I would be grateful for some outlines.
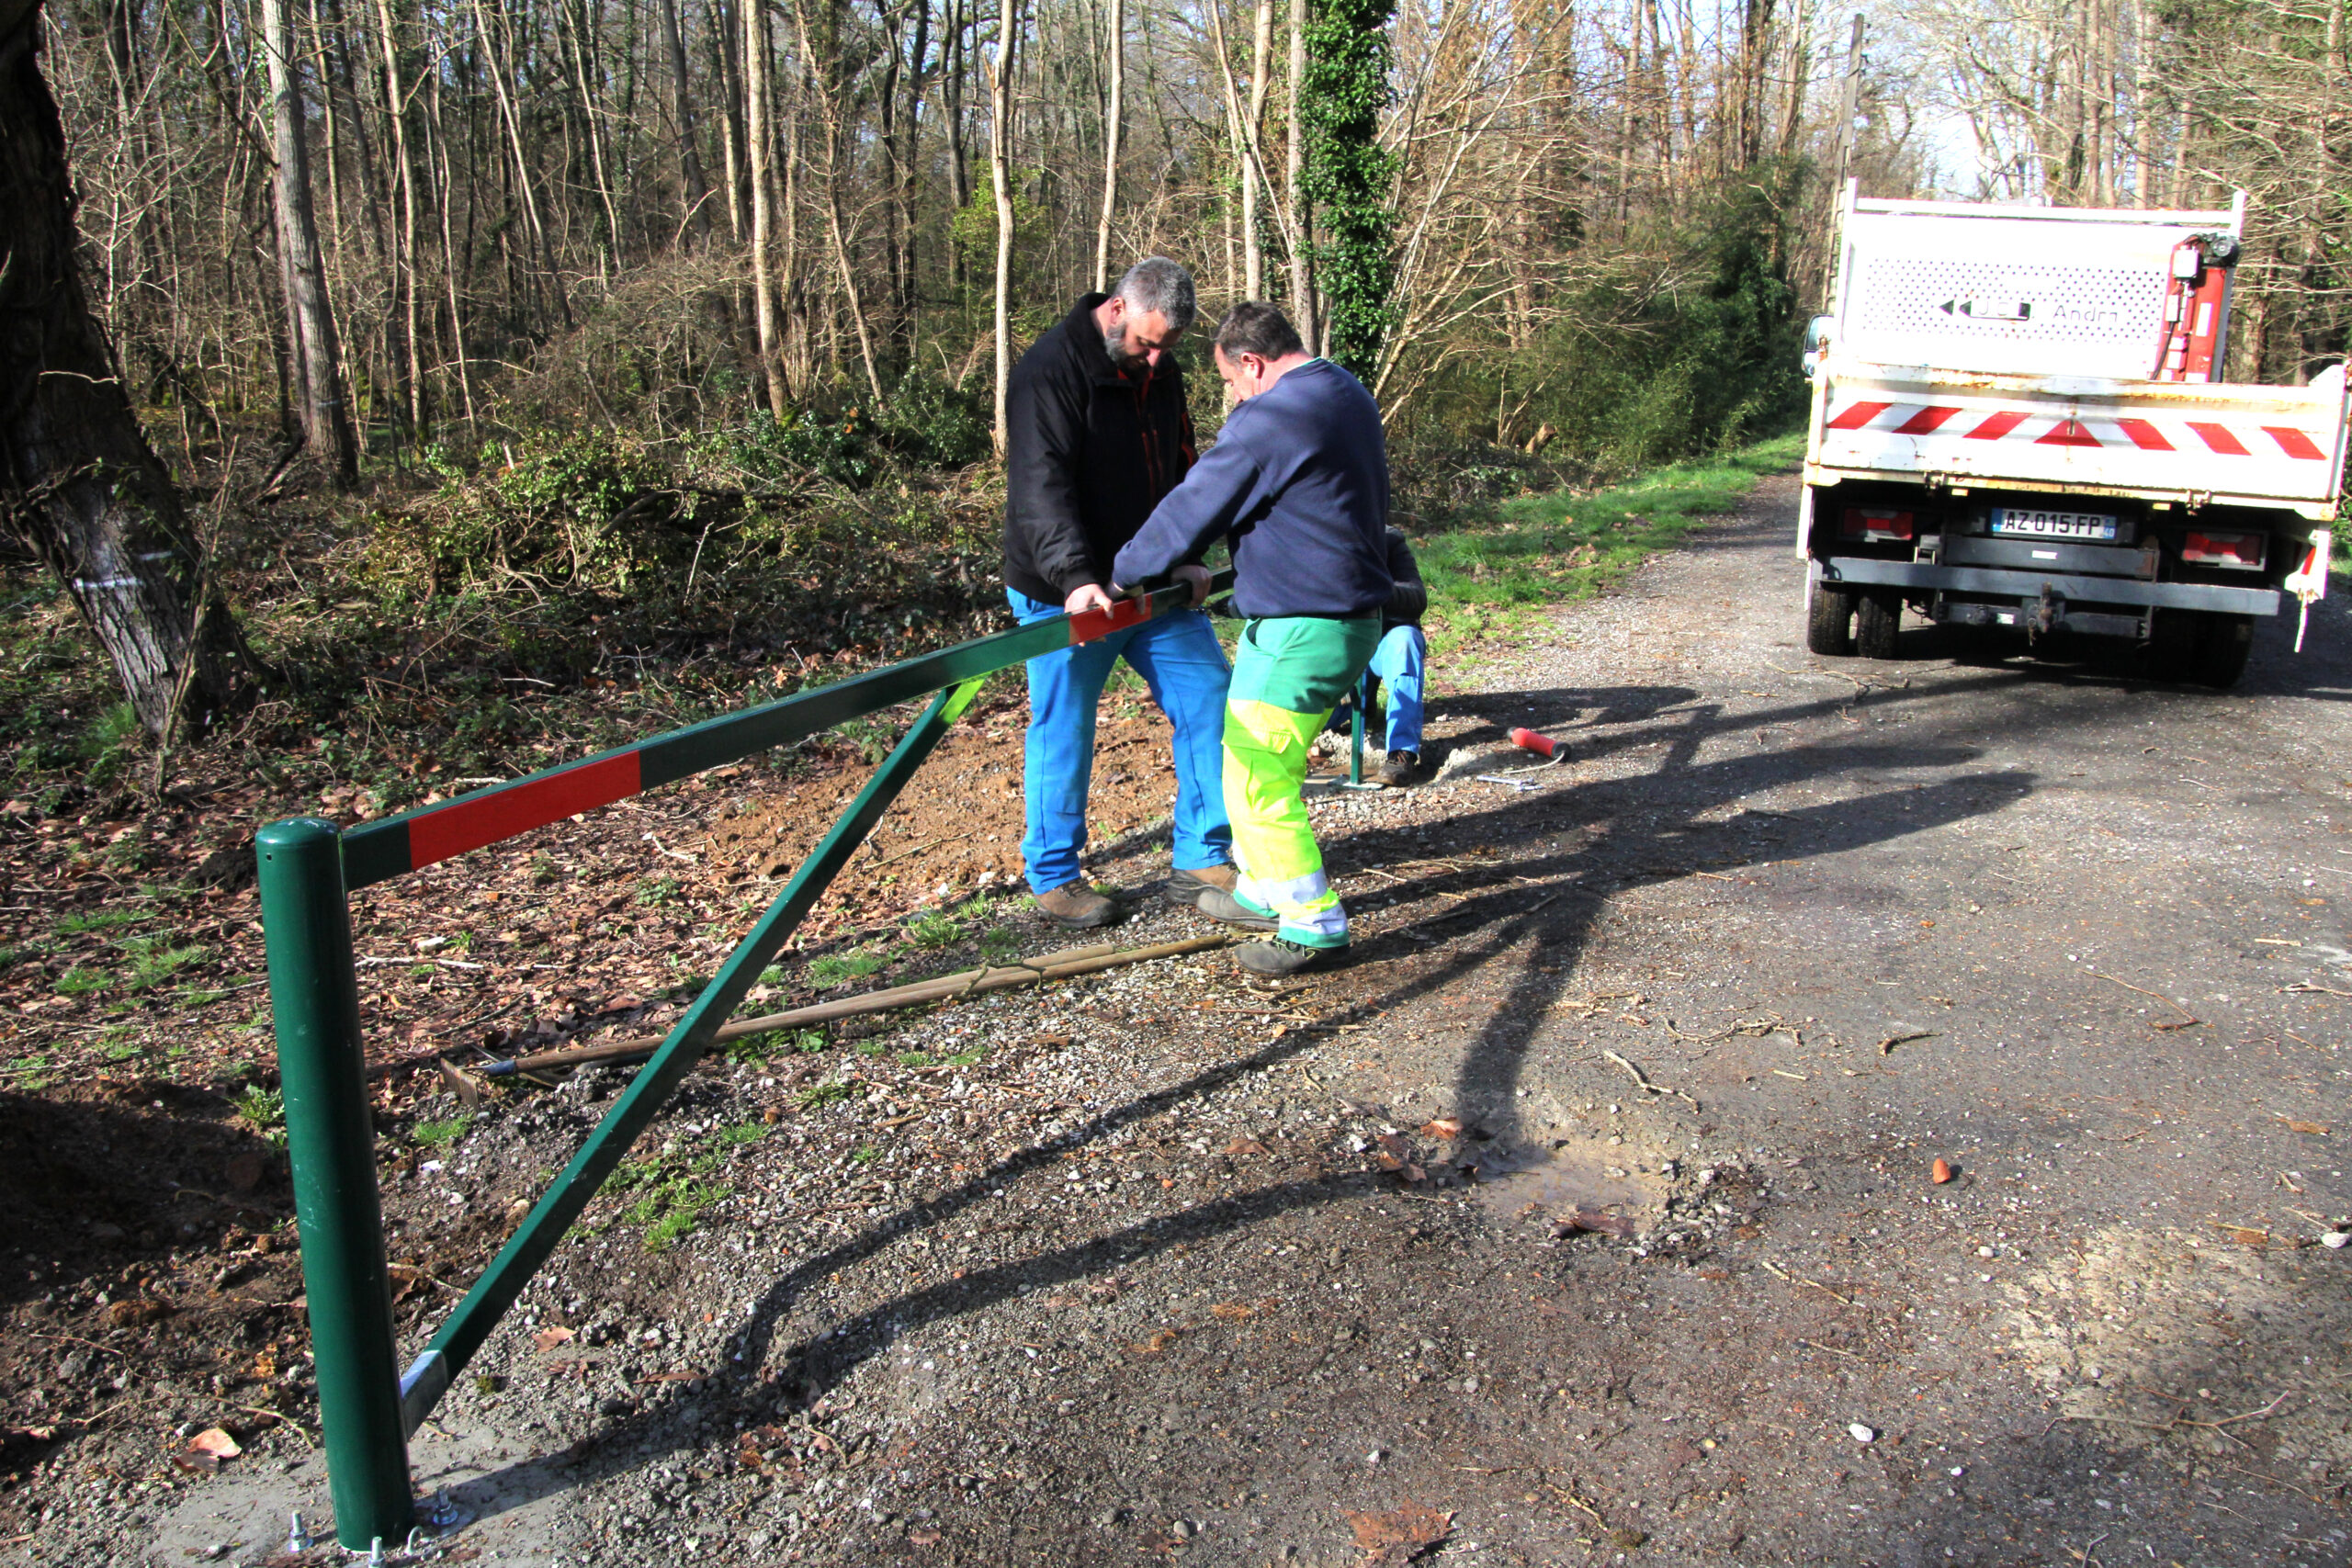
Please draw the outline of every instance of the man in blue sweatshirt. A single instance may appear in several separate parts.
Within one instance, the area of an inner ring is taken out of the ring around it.
[[[1334,964],[1348,947],[1346,913],[1326,875],[1301,792],[1313,739],[1365,668],[1381,637],[1381,613],[1393,591],[1385,540],[1390,490],[1380,413],[1368,390],[1343,367],[1307,354],[1296,332],[1275,306],[1246,301],[1230,310],[1216,334],[1215,365],[1238,402],[1214,446],[1156,507],[1141,530],[1115,555],[1114,580],[1128,586],[1169,576],[1220,536],[1229,539],[1237,580],[1231,604],[1245,620],[1226,705],[1223,779],[1239,875],[1233,892],[1207,891],[1197,907],[1226,922],[1275,933],[1237,951],[1243,968],[1274,977]]]

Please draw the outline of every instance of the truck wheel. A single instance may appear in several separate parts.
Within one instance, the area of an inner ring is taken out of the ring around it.
[[[1807,647],[1813,654],[1827,656],[1848,656],[1854,651],[1852,626],[1856,613],[1856,596],[1851,591],[1815,583],[1808,605]]]
[[[1897,643],[1904,601],[1898,591],[1879,589],[1861,594],[1857,609],[1856,649],[1865,658],[1888,660],[1897,658]]]
[[[2198,660],[2203,630],[2199,613],[2181,609],[2159,608],[2154,611],[2150,640],[2144,649],[2144,667],[2151,678],[2171,683],[2188,682]]]
[[[2253,616],[2215,613],[2203,615],[2198,651],[2188,677],[2195,683],[2217,689],[2226,689],[2235,684],[2243,673],[2250,653],[2254,628]]]

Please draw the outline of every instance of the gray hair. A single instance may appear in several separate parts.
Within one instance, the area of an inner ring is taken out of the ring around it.
[[[1161,314],[1171,330],[1181,333],[1189,327],[1197,312],[1193,279],[1182,266],[1167,257],[1152,256],[1135,264],[1122,277],[1115,291],[1134,312]]]

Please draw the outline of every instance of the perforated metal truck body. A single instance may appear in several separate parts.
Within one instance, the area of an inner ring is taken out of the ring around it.
[[[1815,378],[1798,547],[1810,560],[1807,629],[1815,651],[1893,656],[1905,604],[1929,619],[2043,637],[2064,633],[2129,637],[2147,647],[2161,675],[2228,685],[2242,668],[2254,618],[2325,592],[2329,531],[2341,503],[2347,419],[2344,367],[2332,366],[2303,387],[2221,382],[2244,203],[2213,211],[2101,210],[1860,199],[1850,185],[1841,202],[1835,293],[1807,362]]]

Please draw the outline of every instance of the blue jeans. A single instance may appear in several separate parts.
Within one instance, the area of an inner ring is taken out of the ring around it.
[[[1426,640],[1419,626],[1405,624],[1385,633],[1370,661],[1367,672],[1385,685],[1386,739],[1378,750],[1419,753],[1421,748]],[[1329,727],[1336,732],[1347,733],[1351,718],[1351,702],[1343,702],[1333,715]]]
[[[1079,880],[1100,697],[1115,661],[1123,657],[1144,679],[1172,728],[1177,791],[1173,808],[1172,864],[1178,870],[1198,870],[1228,863],[1232,835],[1222,793],[1224,706],[1231,671],[1205,614],[1191,610],[1161,617],[1093,641],[1028,660],[1031,716],[1026,735],[1024,781],[1026,829],[1023,847],[1027,884],[1040,895]],[[1062,607],[1008,588],[1007,600],[1023,625],[1062,613]]]

